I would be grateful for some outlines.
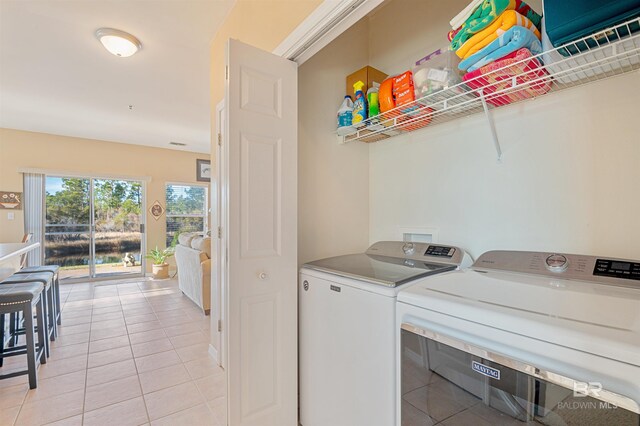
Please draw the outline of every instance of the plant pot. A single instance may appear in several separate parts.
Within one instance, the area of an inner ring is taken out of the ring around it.
[[[152,267],[152,275],[154,279],[164,279],[169,278],[169,264],[165,263],[163,264],[158,264],[160,265],[153,264]]]

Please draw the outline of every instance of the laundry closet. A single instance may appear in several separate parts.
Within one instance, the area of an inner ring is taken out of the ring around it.
[[[448,44],[449,20],[469,3],[465,1],[437,1],[387,0],[300,66],[298,74],[299,118],[299,263],[334,255],[363,251],[371,242],[402,239],[404,234],[423,234],[434,240],[462,246],[476,256],[490,249],[559,250],[570,252],[599,253],[628,258],[638,257],[640,198],[635,196],[640,178],[640,147],[634,122],[638,114],[637,98],[640,93],[640,75],[636,71],[490,110],[503,156],[498,159],[488,119],[482,111],[373,143],[357,141],[341,144],[336,135],[336,112],[345,94],[345,76],[367,65],[393,76],[411,69],[417,60]],[[537,13],[542,13],[541,0],[527,2]]]

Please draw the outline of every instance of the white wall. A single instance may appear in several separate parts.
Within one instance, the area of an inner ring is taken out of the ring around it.
[[[338,145],[335,135],[336,121],[336,112],[344,96],[345,80],[346,76],[367,64],[368,24],[366,20],[357,24],[335,40],[331,44],[302,65],[299,70],[299,153],[299,216],[299,264],[324,257],[365,251],[369,240],[369,182],[368,178],[369,158],[367,144],[356,144]]]
[[[632,258],[640,258],[640,146],[637,129],[633,123],[638,120],[639,74],[635,72],[630,75],[559,93],[495,111],[498,135],[504,151],[503,163],[497,163],[486,120],[479,115],[370,145],[370,241],[402,238],[398,227],[432,227],[439,229],[439,241],[463,246],[476,256],[489,249],[520,249],[586,253]],[[444,44],[433,41],[446,34],[446,24],[459,5],[447,5],[442,2],[409,2],[415,13],[408,15],[395,6],[408,3],[401,0],[382,8],[371,19],[370,63],[383,71],[402,72],[414,61]],[[385,33],[374,30],[380,22],[401,20],[407,24]]]

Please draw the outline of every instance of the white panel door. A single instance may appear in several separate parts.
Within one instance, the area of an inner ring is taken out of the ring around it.
[[[227,133],[223,152],[226,157],[228,191],[226,202],[228,228],[222,232],[227,248],[227,332],[228,416],[230,425],[284,426],[297,424],[297,65],[290,61],[231,39],[227,53],[228,72],[226,98]]]

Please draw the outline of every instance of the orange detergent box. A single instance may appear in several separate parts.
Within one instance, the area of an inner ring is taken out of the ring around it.
[[[412,85],[403,90],[396,92],[395,97],[396,107],[402,106],[415,101],[415,91]]]

